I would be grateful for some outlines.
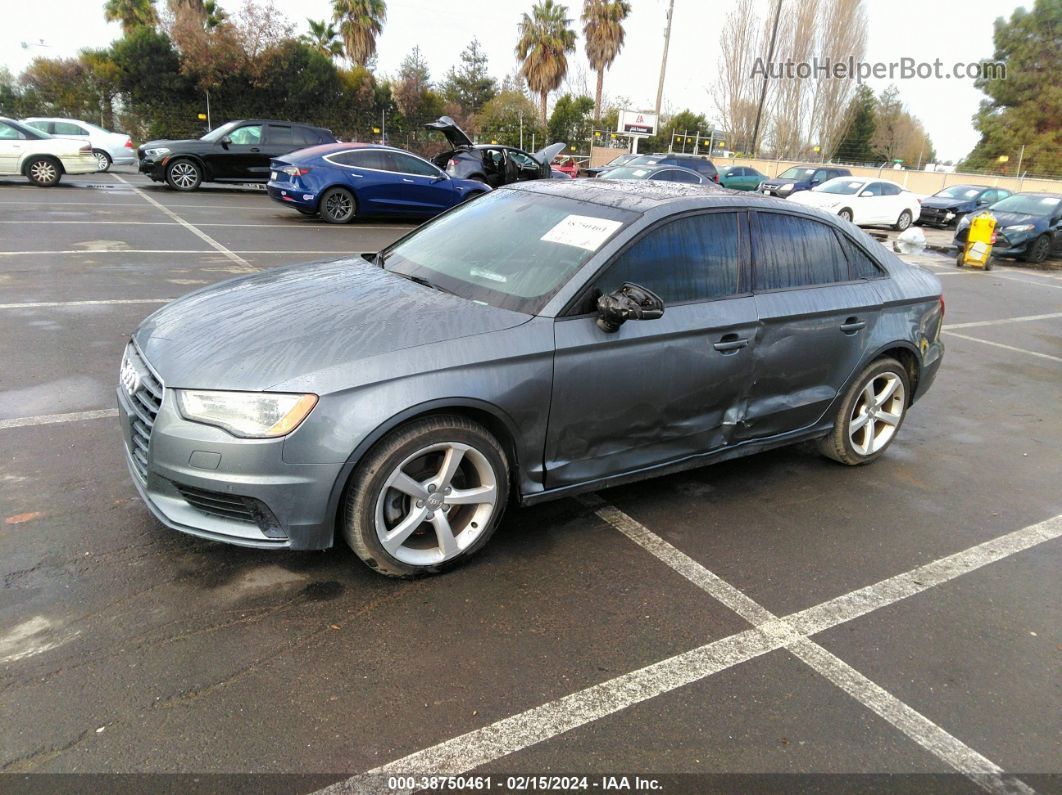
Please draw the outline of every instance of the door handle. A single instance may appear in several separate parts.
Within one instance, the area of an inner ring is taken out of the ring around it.
[[[853,334],[861,330],[866,327],[866,321],[860,319],[856,317],[849,317],[840,327],[841,331],[847,334]]]
[[[250,150],[251,152],[256,153],[260,152],[261,151],[260,148],[256,147],[252,147]]]
[[[406,183],[414,183],[414,180],[412,179],[406,178],[402,178],[402,181]]]
[[[742,338],[735,334],[731,333],[723,336],[719,342],[713,344],[714,349],[725,354],[732,354],[747,346],[749,342],[748,338]]]

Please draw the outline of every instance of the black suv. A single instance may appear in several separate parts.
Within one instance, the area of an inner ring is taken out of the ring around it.
[[[277,120],[239,120],[226,123],[198,139],[149,141],[138,148],[139,170],[156,182],[165,182],[174,190],[189,191],[197,189],[203,181],[238,183],[264,183],[269,180],[271,159],[308,146],[337,142],[335,136],[327,129]]]
[[[622,165],[626,167],[666,165],[683,167],[697,172],[711,182],[719,184],[718,172],[712,161],[705,156],[693,154],[671,153],[640,154]],[[607,172],[601,172],[599,176],[608,177]]]
[[[476,180],[487,184],[494,188],[516,182],[543,178],[548,179],[554,177],[551,166],[552,159],[566,146],[563,142],[552,144],[532,155],[518,148],[495,144],[474,144],[467,134],[449,116],[442,116],[437,121],[426,124],[426,129],[442,132],[452,148],[432,158],[433,163],[454,178]]]

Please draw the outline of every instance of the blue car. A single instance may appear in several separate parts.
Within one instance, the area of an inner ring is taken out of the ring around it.
[[[764,194],[784,198],[801,191],[809,190],[831,179],[841,177],[852,176],[848,168],[829,167],[810,165],[793,166],[775,177],[764,179],[757,189]]]
[[[391,216],[432,217],[460,203],[489,191],[490,187],[482,182],[453,178],[428,161],[403,150],[380,145],[340,143],[306,148],[272,160],[267,190],[271,198],[306,215],[319,214],[325,221],[338,224],[352,222],[356,217]]]

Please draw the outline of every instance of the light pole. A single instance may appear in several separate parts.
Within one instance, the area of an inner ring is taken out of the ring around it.
[[[772,32],[767,59],[767,68],[764,78],[764,82],[757,110],[752,141],[751,153],[753,158],[756,158],[758,137],[761,120],[762,112],[766,96],[771,65],[773,58],[779,21],[782,0],[777,0],[772,28]]]
[[[655,111],[658,121],[662,102],[662,95],[665,77],[672,21],[673,16],[674,0],[670,0],[667,16],[667,23],[665,33],[665,38],[655,106]]]

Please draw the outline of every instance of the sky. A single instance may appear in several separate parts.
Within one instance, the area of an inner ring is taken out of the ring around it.
[[[411,48],[419,46],[435,80],[441,80],[467,43],[476,36],[489,56],[492,73],[499,79],[515,69],[516,24],[533,0],[388,0],[388,20],[378,44],[378,70],[392,75]],[[869,28],[866,62],[891,62],[904,57],[930,62],[939,57],[947,65],[992,57],[992,21],[1030,3],[1011,0],[968,0],[959,6],[923,0],[866,0]],[[83,47],[102,47],[122,34],[117,24],[103,21],[103,0],[39,0],[18,3],[9,1],[0,35],[0,62],[17,75],[36,55],[71,56]],[[676,0],[664,95],[664,108],[676,111],[688,108],[718,122],[710,92],[717,66],[718,31],[733,0]],[[922,79],[894,80],[909,111],[923,121],[941,160],[959,160],[976,144],[979,136],[970,121],[984,95],[975,88],[972,79]],[[631,0],[633,11],[626,23],[628,40],[605,80],[605,95],[629,98],[634,109],[651,110],[655,100],[668,0]],[[308,17],[319,19],[330,16],[330,0],[274,0],[276,7],[303,31]],[[595,88],[581,42],[580,0],[568,0],[569,13],[580,36],[577,53],[570,60],[569,79],[573,88]],[[243,0],[219,0],[222,7],[234,12]],[[879,93],[890,81],[870,79],[866,82]],[[759,0],[766,16],[770,0]]]

